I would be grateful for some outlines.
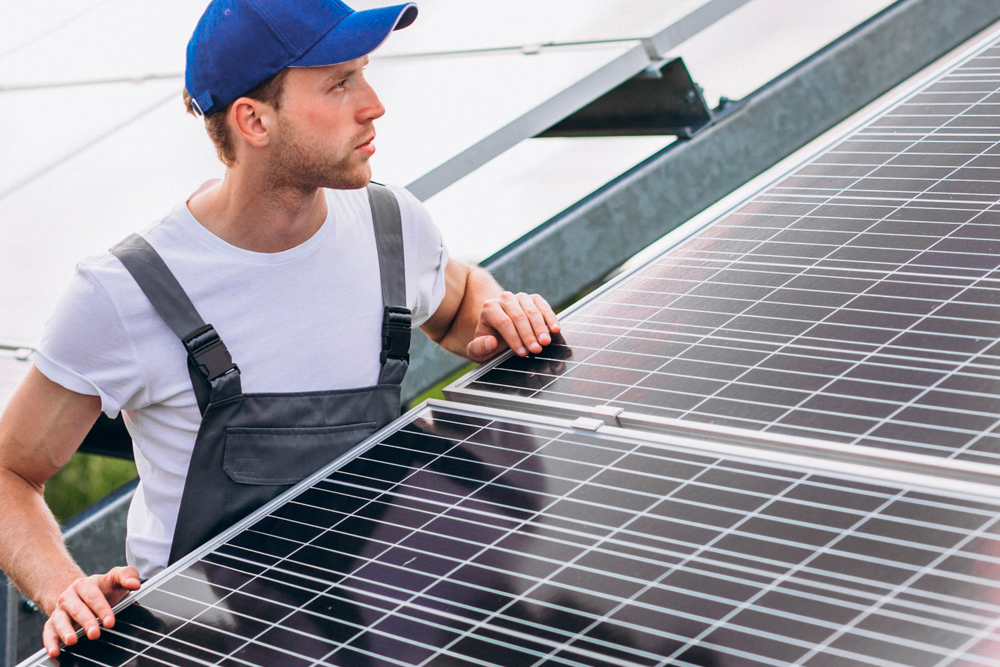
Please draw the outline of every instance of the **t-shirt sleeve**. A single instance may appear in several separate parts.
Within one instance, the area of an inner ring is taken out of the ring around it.
[[[142,371],[134,346],[108,293],[94,276],[79,266],[75,275],[46,325],[41,339],[34,348],[31,359],[40,372],[55,383],[77,393],[100,396],[102,403],[102,410],[113,419],[127,402],[135,398],[143,389]]]
[[[406,189],[398,186],[390,186],[399,201],[403,230],[407,296],[412,315],[412,327],[419,327],[436,311],[445,295],[445,269],[448,262],[449,254],[440,232],[422,203]]]

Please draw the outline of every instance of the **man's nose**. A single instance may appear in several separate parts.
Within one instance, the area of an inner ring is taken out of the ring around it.
[[[374,120],[384,115],[385,109],[374,90],[365,80],[365,92],[364,103],[359,110],[359,122],[363,124]]]

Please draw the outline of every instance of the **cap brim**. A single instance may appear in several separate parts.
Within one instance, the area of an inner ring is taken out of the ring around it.
[[[289,64],[290,67],[308,67],[332,65],[352,61],[367,55],[379,47],[388,37],[392,31],[406,27],[414,21],[417,15],[417,6],[411,2],[406,4],[355,12],[344,19],[299,59]]]

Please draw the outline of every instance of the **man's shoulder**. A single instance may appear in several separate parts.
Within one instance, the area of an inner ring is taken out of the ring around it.
[[[178,243],[178,239],[184,236],[185,232],[181,214],[185,204],[181,203],[166,215],[136,232],[150,243],[161,255],[168,254]],[[109,249],[104,252],[88,256],[79,261],[76,272],[87,276],[103,285],[107,289],[111,287],[119,280],[126,278],[131,281],[126,268]]]

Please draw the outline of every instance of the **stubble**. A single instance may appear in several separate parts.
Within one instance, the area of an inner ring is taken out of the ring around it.
[[[318,188],[343,189],[356,189],[364,187],[369,183],[371,174],[367,159],[358,156],[353,147],[363,142],[365,137],[370,136],[373,130],[370,126],[341,151],[326,150],[302,139],[302,135],[284,116],[279,114],[277,123],[280,140],[273,150],[269,166],[269,179],[276,189],[295,189],[305,193],[314,191]]]

